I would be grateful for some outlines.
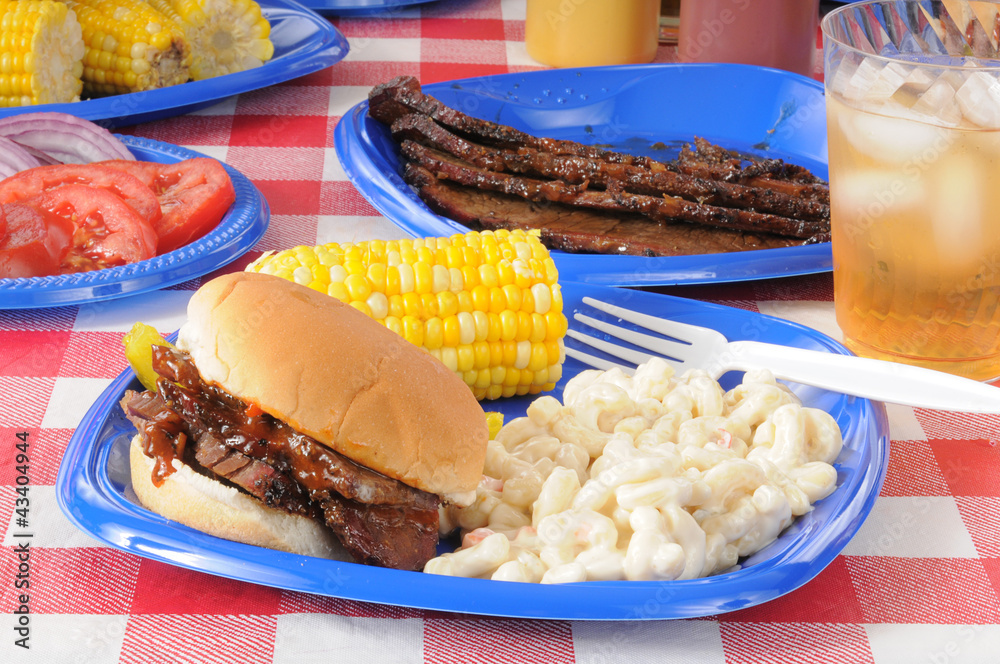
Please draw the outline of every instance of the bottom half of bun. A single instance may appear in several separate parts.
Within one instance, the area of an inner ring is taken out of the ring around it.
[[[348,561],[352,560],[329,529],[312,519],[271,508],[233,487],[200,474],[177,460],[173,462],[175,471],[168,476],[159,488],[152,483],[154,461],[143,452],[139,435],[132,439],[130,450],[130,464],[133,490],[144,507],[169,519],[214,536],[233,541],[300,554]]]

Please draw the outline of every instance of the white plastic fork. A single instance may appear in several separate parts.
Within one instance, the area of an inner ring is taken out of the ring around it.
[[[582,302],[596,309],[677,340],[672,341],[615,325],[578,313],[573,316],[576,320],[602,332],[663,356],[680,372],[694,368],[705,369],[716,379],[727,371],[766,368],[777,378],[879,401],[942,410],[976,413],[1000,413],[1000,388],[942,372],[890,362],[753,341],[730,341],[719,331],[655,317],[585,297]],[[585,344],[636,365],[643,363],[654,355],[605,341],[570,329],[567,335]],[[607,369],[617,366],[629,371],[633,368],[597,357],[567,346],[566,354],[596,368]]]

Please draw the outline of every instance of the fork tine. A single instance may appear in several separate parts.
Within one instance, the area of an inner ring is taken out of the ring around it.
[[[582,302],[596,309],[662,334],[690,343],[699,338],[704,339],[708,337],[724,339],[723,335],[713,330],[643,314],[638,312],[600,301],[590,297],[584,297]]]
[[[567,336],[575,339],[587,345],[607,353],[608,354],[630,362],[634,365],[639,365],[651,358],[652,355],[616,344],[572,330],[567,330]]]
[[[640,347],[668,357],[669,359],[679,362],[683,361],[683,350],[692,348],[690,343],[665,339],[622,327],[581,314],[574,314],[575,319],[591,327]],[[648,359],[651,355],[646,354],[644,358]]]
[[[602,370],[609,370],[615,368],[620,368],[626,373],[630,375],[634,372],[635,368],[626,365],[620,364],[582,352],[567,345],[564,350],[567,357],[572,357],[592,367]]]

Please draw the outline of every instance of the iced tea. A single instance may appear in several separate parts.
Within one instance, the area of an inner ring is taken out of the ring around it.
[[[925,366],[981,380],[1000,377],[1000,71],[966,58],[960,66],[929,66],[861,53],[832,53],[828,42],[826,70],[833,260],[836,316],[847,345],[858,354]]]

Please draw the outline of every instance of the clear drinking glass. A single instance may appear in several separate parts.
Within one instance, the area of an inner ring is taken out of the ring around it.
[[[845,5],[824,17],[823,24],[836,319],[850,348],[858,354],[928,367],[982,380],[1000,377],[1000,61],[998,57],[999,5],[992,2],[910,0],[870,1]]]

